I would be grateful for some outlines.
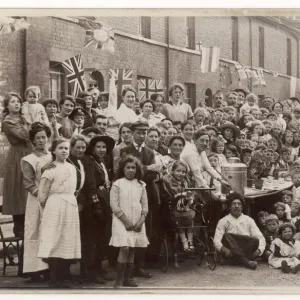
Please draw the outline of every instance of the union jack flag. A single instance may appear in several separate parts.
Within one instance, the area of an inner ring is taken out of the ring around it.
[[[82,58],[81,54],[78,55],[68,59],[63,62],[62,63],[68,82],[71,87],[72,95],[76,97],[77,96],[79,92],[84,91],[86,88],[86,84],[84,71]]]
[[[131,69],[110,69],[109,72],[109,79],[111,79],[114,75],[115,81],[115,83],[117,87],[117,94],[120,95],[122,94],[123,89],[129,86],[132,86],[132,84],[133,70]]]
[[[138,80],[139,101],[143,101],[150,98],[151,95],[155,93],[163,93],[163,83],[161,79],[146,78],[142,78]]]

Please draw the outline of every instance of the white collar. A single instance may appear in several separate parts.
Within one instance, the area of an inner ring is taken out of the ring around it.
[[[139,151],[143,148],[145,147],[145,143],[143,143],[143,144],[139,146],[138,144],[133,141],[133,144],[135,148]]]

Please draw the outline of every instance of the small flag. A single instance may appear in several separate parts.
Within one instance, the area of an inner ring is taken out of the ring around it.
[[[138,80],[139,101],[143,101],[150,98],[151,95],[155,93],[162,93],[163,91],[163,86],[162,81],[160,78],[159,80],[151,78],[142,78]]]
[[[117,91],[116,82],[115,84],[116,79],[115,74],[112,74],[109,84],[109,98],[107,115],[105,116],[110,117],[114,117],[117,110],[117,102],[118,104],[117,97]]]
[[[260,68],[256,70],[253,70],[253,78],[252,85],[255,86],[266,86],[266,82],[264,78],[264,75],[263,70],[264,69]]]
[[[72,95],[76,97],[80,91],[84,91],[86,88],[86,84],[84,71],[82,58],[81,54],[78,55],[68,59],[63,62],[62,61],[62,65],[66,74],[67,79],[72,91]]]
[[[200,69],[202,73],[215,72],[218,70],[219,66],[220,52],[220,48],[218,47],[211,47],[207,48],[202,48],[201,57],[201,64]]]
[[[109,77],[110,79],[113,75],[115,79],[115,84],[117,87],[117,95],[121,95],[124,88],[129,87],[127,86],[132,86],[133,69],[110,69],[109,72]]]
[[[22,29],[28,29],[30,25],[25,19],[26,18],[19,18],[5,17],[1,17],[0,20],[0,35],[8,34]]]
[[[297,82],[297,78],[293,77],[291,77],[290,80],[290,97],[296,97],[296,90]]]

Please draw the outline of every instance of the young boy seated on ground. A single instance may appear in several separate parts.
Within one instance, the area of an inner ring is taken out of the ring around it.
[[[276,237],[277,239],[277,233],[279,226],[279,221],[277,216],[273,214],[271,214],[267,216],[265,220],[265,229],[263,232],[264,237],[266,241],[266,246],[265,250],[263,254],[263,258],[267,261],[272,252],[271,252],[270,248],[271,244]]]
[[[300,254],[300,242],[293,239],[296,230],[294,225],[290,223],[285,223],[280,225],[278,231],[278,236],[271,244],[270,249],[271,253],[268,260],[270,268],[276,268],[281,269],[283,273],[290,273],[296,274],[300,269],[300,262],[299,258]]]
[[[290,209],[291,207],[291,223],[294,224],[299,220],[300,204],[298,202],[294,201],[291,204]]]
[[[257,224],[258,228],[262,231],[265,230],[266,223],[265,222],[266,219],[269,215],[269,213],[265,211],[260,211],[257,215]]]

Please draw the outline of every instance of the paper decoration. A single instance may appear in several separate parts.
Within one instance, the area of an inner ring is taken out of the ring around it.
[[[14,17],[16,18],[8,17],[0,17],[0,35],[8,34],[22,29],[27,29],[30,27],[30,23],[25,20],[25,18],[20,18]]]
[[[252,77],[253,77],[252,85],[255,86],[266,86],[266,83],[264,77],[263,70],[262,68],[258,68],[260,69],[254,70],[252,71],[253,75]]]
[[[206,47],[202,48],[201,57],[201,62],[200,69],[202,73],[215,72],[218,70],[219,66],[220,52],[220,48],[218,47],[213,47],[205,48]]]

